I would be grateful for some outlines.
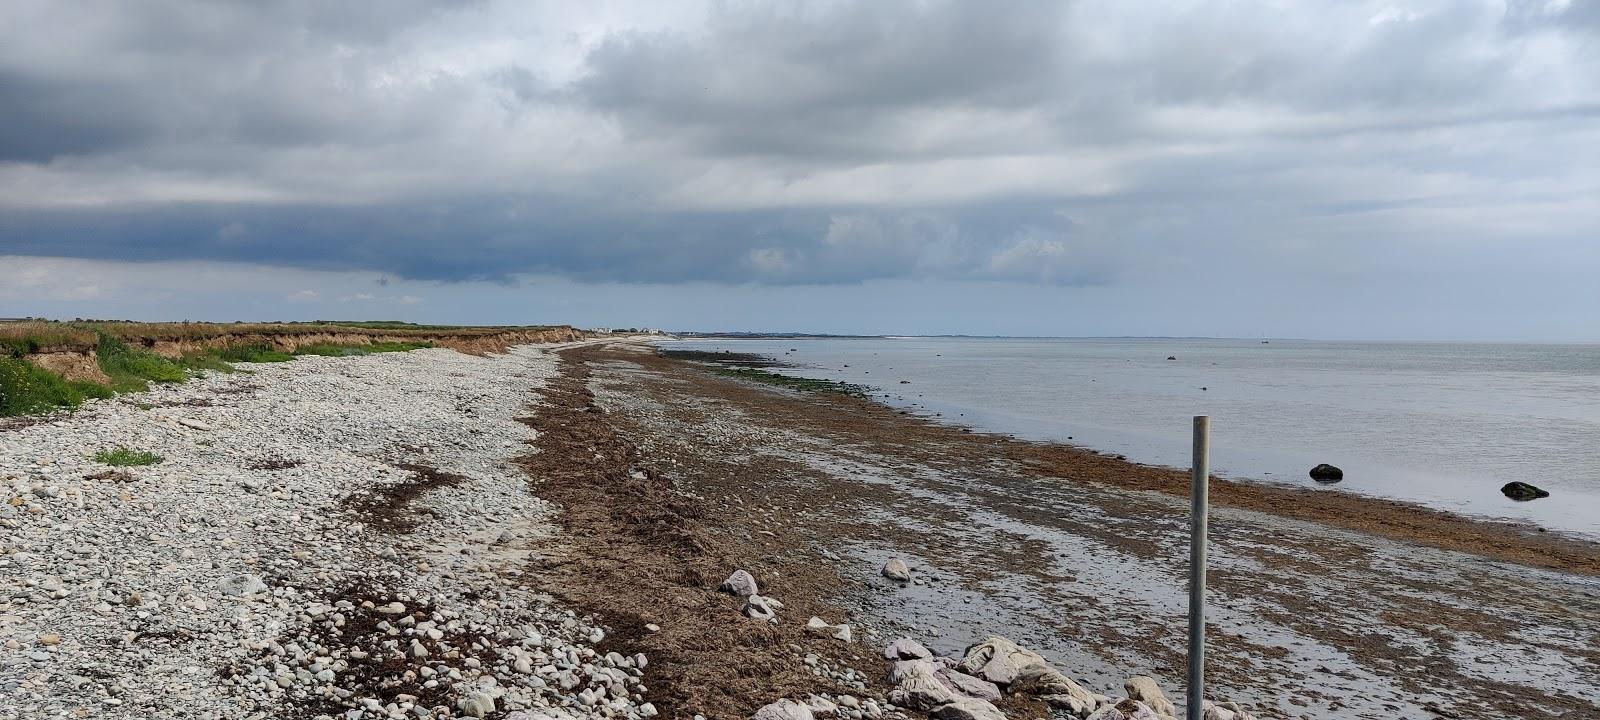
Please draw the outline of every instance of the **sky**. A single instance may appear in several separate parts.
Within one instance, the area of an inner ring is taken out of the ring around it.
[[[218,320],[399,319],[420,322],[908,334],[1267,336],[1339,339],[1600,342],[1600,0],[1216,0],[996,2],[533,2],[398,0],[380,3],[9,0],[0,27],[0,316]]]

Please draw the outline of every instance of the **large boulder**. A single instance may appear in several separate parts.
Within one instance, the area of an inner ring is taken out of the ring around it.
[[[1254,716],[1247,712],[1235,702],[1212,703],[1211,701],[1203,701],[1204,710],[1202,720],[1255,720]]]
[[[1506,484],[1501,488],[1501,492],[1510,499],[1518,501],[1528,501],[1549,496],[1549,492],[1527,483],[1519,481],[1514,481]]]
[[[962,698],[937,708],[930,713],[930,720],[1006,720],[1004,714],[990,702],[971,698]]]
[[[1008,639],[1000,636],[991,636],[983,641],[969,647],[956,669],[1001,686],[1007,686],[1014,682],[1026,667],[1037,665],[1049,666],[1043,657],[1033,652],[1020,647]]]
[[[880,573],[885,577],[896,582],[909,582],[911,578],[910,569],[904,561],[898,558],[893,558],[886,562]]]
[[[764,706],[756,711],[752,720],[814,720],[814,716],[811,710],[807,705],[788,699],[782,699],[776,702]]]
[[[1093,695],[1050,665],[1043,657],[1001,636],[993,636],[968,648],[963,660],[956,666],[957,670],[1006,688],[1013,693],[1023,693],[1041,697],[1054,696],[1070,696],[1091,709],[1097,704]]]
[[[926,659],[932,657],[932,653],[918,641],[908,637],[904,637],[889,643],[884,652],[885,659],[892,660],[907,660]]]
[[[1142,702],[1147,705],[1158,714],[1168,716],[1176,716],[1176,709],[1173,703],[1168,700],[1155,680],[1148,676],[1135,676],[1126,680],[1124,687],[1128,698],[1133,700]]]
[[[901,674],[897,686],[889,695],[890,702],[895,705],[923,711],[931,711],[938,707],[955,701],[963,697],[937,678],[935,666],[927,662],[915,662]]]
[[[998,686],[985,680],[951,669],[938,669],[935,674],[938,679],[953,690],[963,695],[993,702],[1000,701],[1001,695]]]
[[[1125,698],[1113,705],[1100,708],[1090,715],[1086,720],[1164,720],[1148,706],[1136,700]]]
[[[723,581],[719,587],[720,591],[731,593],[737,596],[746,598],[759,594],[757,582],[750,573],[742,569],[737,569],[728,578]]]
[[[1330,464],[1323,463],[1315,466],[1308,472],[1312,479],[1321,482],[1340,482],[1343,478],[1343,470]]]
[[[1044,699],[1048,702],[1055,698],[1053,705],[1067,706],[1063,699],[1069,698],[1076,702],[1071,705],[1090,710],[1098,706],[1093,694],[1045,662],[1026,666],[1018,675],[1015,681],[1008,688],[1012,693],[1033,695]]]

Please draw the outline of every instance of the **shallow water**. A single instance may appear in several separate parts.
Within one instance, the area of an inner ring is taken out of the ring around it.
[[[761,353],[800,365],[778,372],[871,385],[883,401],[974,428],[1031,439],[1074,443],[1147,463],[1188,466],[1192,414],[1211,415],[1213,468],[1221,475],[1402,499],[1463,513],[1531,522],[1554,530],[1600,538],[1600,345],[1414,344],[1187,339],[889,338],[665,341],[662,346]],[[1551,498],[1518,504],[1503,497],[1498,488],[1512,479],[1533,483],[1552,492]],[[1346,479],[1333,487],[1308,480],[1307,469],[1323,461],[1342,467]]]

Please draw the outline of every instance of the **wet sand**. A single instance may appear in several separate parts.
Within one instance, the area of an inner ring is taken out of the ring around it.
[[[776,586],[817,614],[848,612],[874,636],[860,655],[898,634],[911,634],[941,652],[954,652],[986,634],[1003,634],[1039,650],[1093,690],[1106,693],[1131,674],[1153,674],[1176,696],[1183,673],[1184,596],[1187,559],[1187,479],[1183,472],[1134,464],[1075,448],[1023,442],[936,425],[859,398],[777,390],[636,350],[569,350],[607,430],[633,449],[629,460],[694,504],[696,533],[712,552],[796,577]],[[1595,545],[1511,525],[1475,521],[1395,502],[1214,480],[1209,673],[1218,697],[1242,701],[1270,718],[1595,717],[1600,714],[1600,555]],[[767,702],[803,683],[781,651],[768,653],[778,681],[769,689],[761,679],[722,699],[731,712]],[[921,582],[902,589],[877,577],[877,568],[891,555],[907,558]],[[654,656],[667,641],[642,636],[640,647]],[[694,584],[673,580],[653,592],[679,591]],[[704,548],[659,567],[706,555]],[[575,599],[591,610],[602,598]],[[706,609],[708,626],[725,622]]]

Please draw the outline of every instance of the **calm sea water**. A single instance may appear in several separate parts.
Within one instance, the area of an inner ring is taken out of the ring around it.
[[[889,338],[883,339],[729,340],[666,341],[662,346],[761,353],[800,365],[780,372],[871,385],[883,401],[955,423],[1029,439],[1066,442],[1125,455],[1134,461],[1184,467],[1189,464],[1191,415],[1212,416],[1213,468],[1224,476],[1402,499],[1468,514],[1533,522],[1551,529],[1600,538],[1600,345],[1394,344],[1259,340]],[[1549,498],[1519,504],[1502,497],[1498,488],[1509,480],[1527,481],[1551,491]],[[1323,461],[1342,467],[1346,479],[1336,486],[1321,486],[1307,478],[1308,468]]]

